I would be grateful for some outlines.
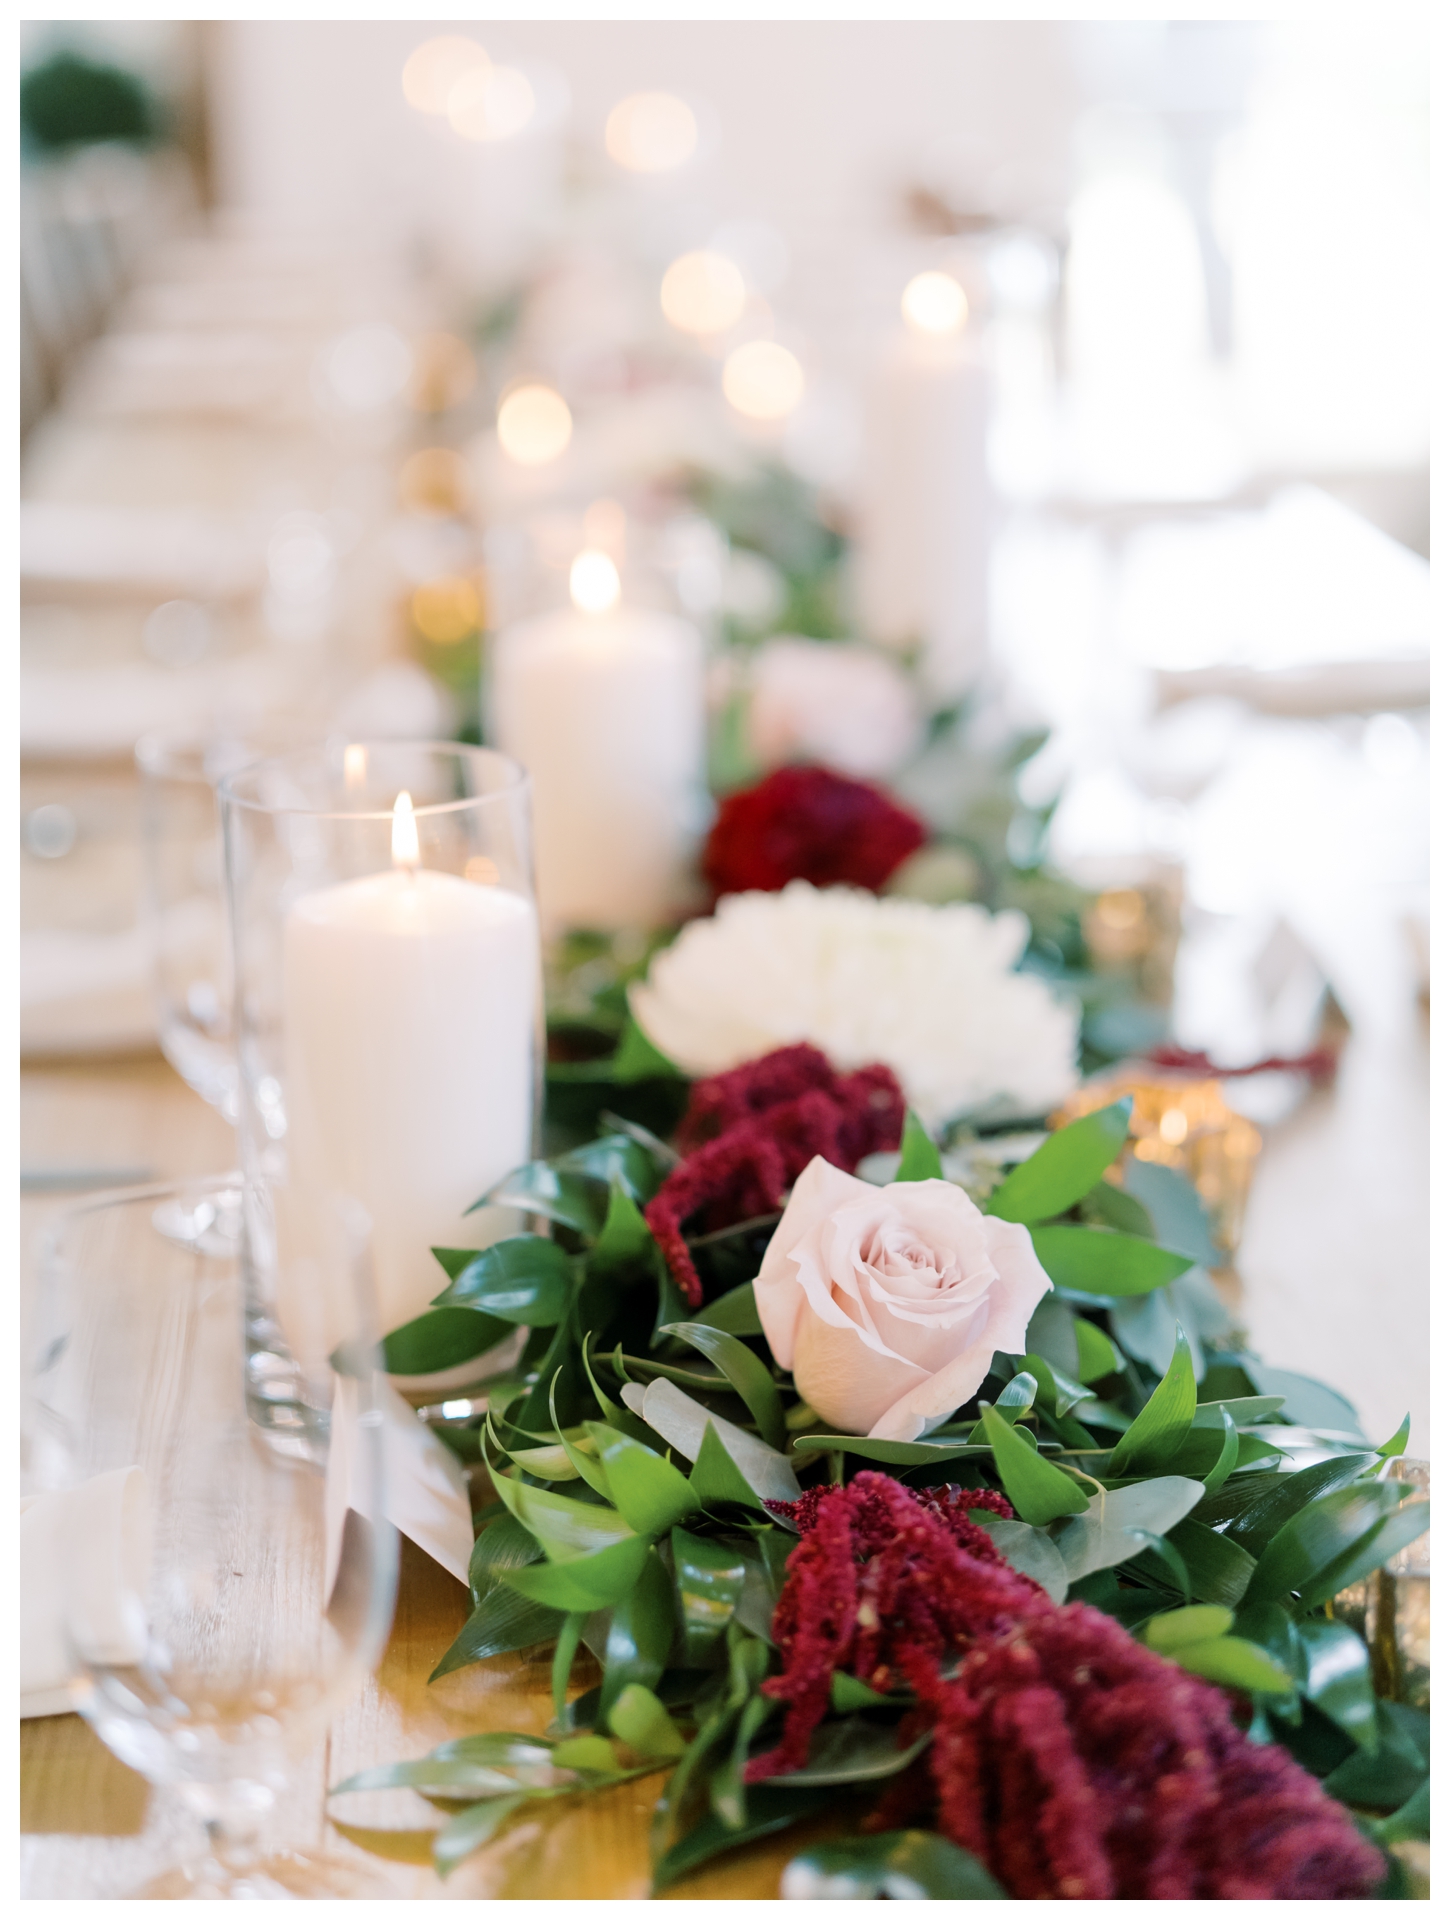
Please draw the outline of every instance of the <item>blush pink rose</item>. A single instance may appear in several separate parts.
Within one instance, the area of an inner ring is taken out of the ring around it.
[[[799,1395],[840,1431],[909,1441],[931,1430],[976,1394],[996,1352],[1024,1352],[1027,1323],[1051,1282],[1038,1261],[1027,1228],[984,1215],[960,1188],[941,1180],[894,1183],[880,1189],[815,1158],[800,1176],[753,1286],[760,1321],[775,1361],[793,1372]]]

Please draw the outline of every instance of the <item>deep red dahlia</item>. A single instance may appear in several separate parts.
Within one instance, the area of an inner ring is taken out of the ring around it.
[[[927,832],[920,820],[875,788],[818,766],[791,765],[778,769],[754,787],[725,797],[703,853],[703,873],[716,895],[746,891],[778,891],[797,878],[821,887],[844,883],[878,891],[902,862],[926,843]]]

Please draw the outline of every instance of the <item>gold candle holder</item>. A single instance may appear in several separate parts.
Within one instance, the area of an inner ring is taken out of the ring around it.
[[[1331,1603],[1334,1615],[1353,1627],[1368,1645],[1374,1688],[1380,1696],[1428,1711],[1430,1704],[1430,1534],[1428,1530],[1366,1579],[1340,1592]],[[1408,1483],[1414,1488],[1406,1503],[1430,1499],[1430,1463],[1402,1457],[1391,1462],[1385,1478]]]
[[[1095,971],[1123,971],[1130,975],[1139,994],[1151,1004],[1167,1006],[1172,1000],[1175,958],[1181,930],[1182,875],[1172,870],[1134,885],[1111,887],[1098,894],[1083,916],[1083,933]]]
[[[1214,1238],[1229,1261],[1239,1242],[1248,1195],[1263,1138],[1256,1127],[1226,1105],[1219,1082],[1132,1064],[1087,1082],[1049,1120],[1054,1129],[1131,1094],[1134,1099],[1127,1151],[1139,1159],[1172,1167],[1192,1180],[1210,1217]],[[1107,1177],[1121,1184],[1121,1170],[1109,1168]]]

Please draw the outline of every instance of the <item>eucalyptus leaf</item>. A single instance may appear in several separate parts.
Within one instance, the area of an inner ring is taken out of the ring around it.
[[[707,1424],[714,1424],[717,1436],[747,1483],[759,1497],[792,1502],[800,1497],[800,1488],[787,1458],[736,1425],[711,1413],[669,1381],[656,1379],[643,1391],[634,1386],[623,1389],[626,1403],[675,1450],[691,1460],[697,1460]]]
[[[1078,1202],[1096,1185],[1104,1171],[1117,1158],[1127,1139],[1132,1099],[1124,1099],[1086,1115],[1053,1134],[1030,1157],[1013,1169],[988,1200],[985,1211],[1003,1220],[1029,1224],[1056,1217]]]
[[[483,1354],[514,1332],[512,1324],[483,1312],[463,1307],[436,1307],[384,1336],[381,1344],[385,1371],[398,1376],[423,1375],[458,1366]]]
[[[676,1528],[670,1540],[687,1664],[706,1664],[739,1603],[746,1581],[746,1559],[738,1548],[703,1534],[693,1535]]]
[[[1160,1287],[1188,1269],[1192,1263],[1187,1257],[1133,1236],[1091,1226],[1053,1225],[1031,1228],[1034,1249],[1043,1268],[1056,1285],[1086,1293],[1117,1298],[1143,1295]]]
[[[1050,1292],[1038,1304],[1029,1320],[1024,1340],[1026,1352],[1040,1355],[1055,1370],[1068,1378],[1079,1378],[1080,1357],[1076,1335],[1077,1317],[1071,1308]]]
[[[1123,1170],[1124,1190],[1146,1208],[1152,1220],[1152,1236],[1158,1243],[1188,1256],[1193,1263],[1210,1268],[1221,1264],[1225,1255],[1214,1239],[1209,1215],[1192,1181],[1178,1170],[1132,1156],[1125,1160]]]
[[[655,1537],[669,1530],[678,1520],[701,1510],[701,1500],[684,1475],[661,1454],[604,1423],[590,1421],[585,1425],[608,1480],[609,1494],[624,1521],[635,1531]]]
[[[469,1307],[507,1323],[540,1326],[555,1326],[566,1312],[573,1295],[573,1262],[558,1244],[535,1234],[504,1239],[474,1254],[434,1303],[435,1307]]]
[[[1192,1427],[1196,1406],[1196,1393],[1193,1366],[1186,1338],[1180,1328],[1176,1337],[1174,1354],[1168,1369],[1148,1401],[1115,1448],[1106,1468],[1108,1478],[1121,1478],[1167,1466]]]
[[[1003,1900],[1009,1896],[977,1858],[935,1832],[901,1830],[825,1842],[796,1856],[785,1869],[780,1892],[784,1899],[866,1900],[879,1899]]]
[[[783,1454],[788,1443],[779,1390],[763,1362],[737,1338],[717,1327],[693,1321],[669,1324],[659,1329],[661,1334],[677,1338],[709,1359],[744,1401],[756,1423],[767,1446]]]
[[[703,1505],[708,1508],[737,1505],[761,1511],[760,1497],[749,1484],[720,1439],[713,1420],[708,1420],[697,1456],[688,1480]]]
[[[1161,1476],[1126,1487],[1112,1489],[1093,1495],[1085,1510],[1053,1533],[1054,1543],[1064,1562],[1071,1583],[1099,1570],[1113,1567],[1135,1557],[1142,1549],[1141,1531],[1164,1535],[1177,1526],[1202,1498],[1203,1488],[1199,1482],[1179,1476]]]
[[[1158,1375],[1165,1373],[1171,1363],[1181,1322],[1171,1303],[1169,1287],[1163,1287],[1147,1294],[1109,1302],[1108,1322],[1113,1339],[1128,1357],[1149,1367]]]
[[[657,1550],[652,1548],[645,1558],[638,1580],[614,1607],[606,1643],[599,1715],[608,1723],[612,1709],[627,1687],[653,1688],[664,1673],[675,1631],[675,1613],[671,1581]]]
[[[983,1514],[978,1516],[976,1523],[983,1526],[994,1545],[1009,1565],[1041,1586],[1055,1604],[1062,1604],[1066,1598],[1069,1580],[1062,1556],[1050,1537],[1040,1528]]]
[[[654,1693],[642,1685],[632,1684],[623,1689],[608,1716],[610,1731],[644,1759],[674,1759],[685,1751],[685,1741],[666,1709]]]
[[[1032,1526],[1042,1526],[1057,1518],[1083,1512],[1089,1505],[1088,1494],[1073,1480],[1043,1457],[992,1406],[983,1409],[982,1420],[1003,1489],[1020,1518]]]
[[[987,1441],[908,1441],[880,1440],[847,1435],[818,1433],[796,1436],[793,1449],[799,1454],[812,1454],[822,1451],[838,1452],[888,1465],[904,1467],[926,1466],[969,1456],[990,1454],[991,1448]]]
[[[940,1154],[934,1141],[913,1110],[908,1109],[904,1124],[899,1165],[895,1177],[898,1182],[914,1182],[931,1179],[939,1180],[943,1177]]]
[[[503,1575],[505,1583],[527,1598],[565,1612],[590,1612],[616,1604],[635,1586],[650,1550],[650,1542],[642,1535],[632,1535],[614,1544],[576,1558],[518,1569]]]
[[[1311,1428],[1339,1432],[1366,1445],[1356,1411],[1349,1401],[1322,1382],[1302,1375],[1266,1366],[1253,1354],[1238,1355],[1241,1365],[1259,1394],[1283,1396],[1282,1414],[1285,1420]]]
[[[693,1317],[696,1324],[714,1327],[736,1336],[759,1336],[763,1331],[759,1318],[753,1282],[747,1282],[708,1304]]]

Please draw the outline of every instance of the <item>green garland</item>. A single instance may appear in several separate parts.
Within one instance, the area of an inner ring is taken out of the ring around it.
[[[742,1769],[776,1709],[760,1685],[779,1664],[770,1629],[794,1536],[763,1504],[869,1466],[915,1484],[999,1488],[1020,1517],[988,1522],[1000,1553],[1057,1601],[1087,1599],[1186,1670],[1252,1699],[1254,1738],[1281,1741],[1384,1845],[1428,1834],[1428,1713],[1376,1694],[1367,1646],[1331,1603],[1424,1532],[1429,1506],[1386,1473],[1409,1431],[1372,1446],[1347,1403],[1320,1383],[1264,1365],[1226,1315],[1204,1270],[1219,1259],[1193,1186],[1167,1169],[1122,1158],[1130,1111],[1126,1100],[1065,1127],[974,1196],[990,1215],[1025,1224],[1055,1288],[1032,1317],[1024,1355],[998,1355],[977,1401],[921,1441],[877,1441],[828,1429],[768,1356],[750,1286],[776,1219],[752,1221],[690,1243],[708,1304],[689,1319],[641,1213],[677,1156],[638,1121],[607,1115],[596,1139],[520,1169],[483,1198],[543,1216],[551,1231],[504,1240],[483,1251],[435,1249],[447,1285],[430,1312],[387,1338],[388,1368],[411,1374],[472,1359],[527,1328],[516,1367],[489,1383],[487,1413],[442,1431],[490,1482],[469,1572],[474,1612],[431,1676],[552,1641],[555,1722],[546,1736],[482,1733],[342,1782],[334,1793],[411,1786],[451,1813],[431,1847],[440,1874],[492,1839],[513,1812],[544,1799],[598,1792],[646,1773],[667,1774],[650,1841],[656,1890],[712,1858],[851,1796],[863,1803],[916,1755],[896,1742],[909,1697],[883,1697],[838,1673],[829,1718],[802,1772],[747,1789]],[[794,1892],[819,1882],[864,1897],[1003,1897],[979,1863],[937,1835],[891,1834],[805,1852],[790,1867]],[[937,1147],[910,1118],[897,1179],[941,1177]],[[572,1664],[581,1643],[597,1657],[602,1681],[570,1701]],[[387,1853],[393,1839],[345,1826],[348,1837]],[[1388,1892],[1404,1895],[1404,1869],[1392,1858]]]

